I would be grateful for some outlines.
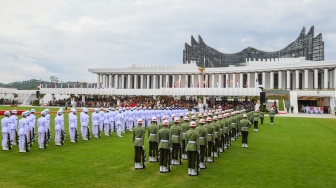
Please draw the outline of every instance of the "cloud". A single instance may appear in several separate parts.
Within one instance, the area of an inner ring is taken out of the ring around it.
[[[268,51],[279,50],[297,38],[303,26],[308,30],[310,26],[315,25],[315,35],[322,32],[325,43],[325,59],[336,59],[335,51],[336,47],[336,21],[330,18],[336,17],[334,9],[336,2],[332,1],[302,0],[269,1],[265,0],[250,1],[246,0],[236,1],[216,0],[210,1],[202,0],[194,1],[164,0],[105,0],[95,1],[83,0],[61,1],[51,0],[47,1],[41,0],[20,1],[16,0],[3,0],[0,9],[1,14],[0,21],[2,28],[0,32],[0,59],[2,82],[6,83],[33,78],[47,80],[52,75],[56,76],[62,81],[84,81],[95,82],[96,77],[88,72],[87,68],[118,68],[127,67],[133,64],[162,63],[182,64],[182,52],[185,42],[190,43],[190,35],[196,36],[201,35],[203,39],[209,46],[226,53],[235,53],[249,46]]]

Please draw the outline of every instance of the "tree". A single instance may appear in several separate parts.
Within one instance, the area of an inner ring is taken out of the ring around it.
[[[56,83],[56,85],[59,81],[59,79],[55,76],[50,76],[51,83]]]

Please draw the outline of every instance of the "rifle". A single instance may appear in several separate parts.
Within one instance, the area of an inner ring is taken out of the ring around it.
[[[45,150],[47,147],[47,133],[45,131],[44,135],[44,139],[43,144]]]
[[[172,167],[171,166],[171,162],[173,154],[173,151],[172,153],[170,149],[172,148],[169,148],[168,151],[168,162],[167,163],[168,167],[167,165],[168,171],[169,172],[171,172]],[[164,156],[163,156],[161,157],[166,157]]]
[[[78,142],[79,138],[78,132],[76,127],[75,129],[75,142]]]
[[[101,133],[99,125],[98,126],[98,138],[100,138],[101,137]]]
[[[25,135],[25,148],[26,152],[29,152],[30,150],[30,143],[28,141],[27,135]]]
[[[142,154],[141,152],[142,157],[141,155],[143,165],[143,169],[145,169],[146,165],[146,154],[145,149],[146,148],[142,147]]]
[[[7,145],[9,150],[13,149],[12,148],[12,144],[10,138],[10,133],[7,133]]]
[[[62,129],[61,131],[61,145],[64,145],[65,139],[65,133]]]
[[[200,164],[199,166],[200,162],[200,153],[201,152],[197,151],[196,162],[195,167],[196,167],[195,171],[196,169],[197,175],[199,175],[200,169]]]
[[[87,126],[87,139],[90,140],[91,136],[89,126]]]
[[[32,138],[31,131],[29,129],[28,134],[29,142],[30,146],[33,146]]]

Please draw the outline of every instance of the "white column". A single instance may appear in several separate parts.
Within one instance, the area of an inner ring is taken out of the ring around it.
[[[270,89],[274,89],[274,73],[272,70],[270,73]]]
[[[103,74],[100,74],[100,88],[104,87],[103,86]]]
[[[212,84],[211,88],[215,88],[215,74],[212,74],[211,77],[211,86]]]
[[[198,81],[197,85],[194,86],[197,87],[201,88],[201,75],[199,73],[198,77]]]
[[[178,75],[178,87],[181,88],[181,75]]]
[[[112,74],[110,74],[109,77],[109,82],[111,86],[112,89]]]
[[[258,77],[258,72],[255,72],[255,81],[254,79],[255,86],[253,87],[256,87],[256,82],[260,83],[259,82]],[[259,84],[258,83],[258,85],[259,85]]]
[[[150,82],[149,84],[150,79],[150,75],[147,75],[146,84],[146,88],[149,89],[149,88]]]
[[[153,79],[153,84],[152,89],[156,89],[156,79],[157,75],[152,75]]]
[[[308,69],[305,69],[304,72],[304,77],[305,81],[304,84],[304,89],[307,90],[308,90],[309,86],[308,85],[309,78],[308,77]]]
[[[282,71],[278,71],[278,89],[283,89],[282,86]]]
[[[100,85],[100,74],[97,74],[97,88],[101,88],[99,87]]]
[[[188,88],[188,83],[189,85],[190,80],[188,80],[188,75],[185,75],[185,81],[184,85],[186,85],[183,87]]]
[[[236,88],[236,73],[233,73],[232,76],[233,83],[232,84],[232,88]]]
[[[287,90],[290,90],[290,72],[291,71],[287,70],[287,87],[286,85]]]
[[[208,88],[209,87],[208,83],[210,82],[208,82],[209,76],[207,73],[205,76],[205,86],[203,87]]]
[[[314,69],[314,89],[318,89],[318,69]]]
[[[118,89],[119,87],[118,83],[119,83],[118,79],[118,75],[116,73],[114,76],[115,80],[114,78],[115,84],[114,82],[115,89]]]
[[[218,86],[215,87],[222,88],[222,76],[221,72],[218,76]]]
[[[175,75],[173,73],[172,78],[172,88],[174,88],[174,86],[177,87],[175,81]]]
[[[249,89],[251,86],[251,74],[249,73],[247,73],[247,83],[246,84]]]
[[[265,89],[266,89],[266,72],[262,72],[262,84]]]
[[[296,80],[295,85],[296,85],[295,88],[298,89],[299,89],[299,70],[295,70],[295,78],[296,78],[295,82]]]
[[[134,77],[134,89],[138,89],[138,75],[135,74]]]
[[[140,89],[145,89],[143,87],[144,79],[143,75],[141,75],[140,78]]]
[[[127,76],[127,89],[130,89],[131,87],[131,76],[129,73]]]
[[[169,88],[169,75],[166,75],[166,81],[165,86],[166,84],[165,88]]]
[[[159,88],[160,89],[161,89],[163,84],[163,77],[160,73],[159,79],[160,77]]]
[[[230,81],[229,74],[226,74],[226,88],[229,88],[230,86]]]
[[[243,73],[240,73],[240,77],[239,80],[240,78],[239,82],[239,86],[240,88],[244,88],[243,77]]]
[[[191,81],[190,86],[191,88],[195,88],[195,83],[196,85],[195,80],[195,76],[193,75],[191,75]],[[336,70],[336,69],[335,68],[335,70]]]
[[[125,81],[125,75],[123,73],[121,76],[121,83],[122,81],[121,86],[122,84],[121,88],[124,89],[126,88],[124,87]]]
[[[328,89],[328,80],[329,82],[328,70],[326,67],[324,70],[324,89]]]

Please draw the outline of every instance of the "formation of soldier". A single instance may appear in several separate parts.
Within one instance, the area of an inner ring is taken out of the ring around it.
[[[200,112],[197,117],[195,112],[190,112],[186,109],[172,108],[158,109],[134,108],[103,108],[99,109],[95,108],[91,115],[91,129],[93,136],[100,139],[102,131],[107,136],[111,136],[112,132],[116,132],[118,136],[127,131],[133,131],[133,144],[135,148],[134,163],[135,161],[135,169],[143,169],[146,165],[146,154],[144,144],[147,129],[147,137],[149,144],[149,162],[160,162],[160,173],[170,172],[173,165],[177,166],[182,164],[182,160],[188,160],[188,175],[194,176],[199,174],[200,169],[206,169],[208,163],[214,162],[217,157],[231,146],[232,142],[236,141],[242,135],[242,147],[248,148],[248,130],[254,122],[254,132],[258,131],[258,120],[265,117],[257,111],[246,112],[245,110],[234,111],[233,109],[225,110],[218,109]],[[19,145],[19,152],[28,152],[35,141],[36,137],[36,126],[37,124],[38,142],[39,149],[46,149],[51,138],[50,115],[50,110],[46,109],[41,112],[41,116],[36,121],[35,110],[27,111],[22,113],[22,118],[18,121],[17,111],[13,110],[11,114],[8,110],[4,113],[5,117],[1,121],[3,138],[2,143],[3,150],[11,150],[12,145]],[[78,118],[76,109],[72,109],[68,116],[69,131],[71,144],[79,141],[79,136],[78,125],[79,123],[83,141],[91,139],[90,125],[90,118],[88,109],[83,108]],[[55,146],[63,145],[65,141],[65,126],[63,109],[61,107],[58,111],[54,121],[55,133]],[[270,115],[270,124],[273,125],[275,112],[272,108]]]
[[[162,122],[158,124],[158,118],[153,116],[147,131],[149,147],[149,161],[154,163],[159,161],[161,173],[171,172],[172,165],[178,166],[182,164],[182,160],[188,160],[188,175],[193,176],[199,175],[200,169],[206,169],[208,163],[214,162],[217,157],[231,146],[232,142],[236,141],[242,135],[242,148],[248,148],[248,131],[254,121],[255,129],[258,129],[257,125],[260,117],[258,111],[253,111],[247,112],[244,110],[236,111],[232,110],[210,110],[203,113],[199,113],[197,119],[195,113],[180,113],[178,117],[173,113],[169,119],[166,115],[162,116]],[[135,164],[135,169],[144,169],[146,166],[146,154],[144,144],[146,129],[142,124],[144,119],[139,118],[137,121],[138,125],[133,132],[133,144],[135,148],[134,160]]]

